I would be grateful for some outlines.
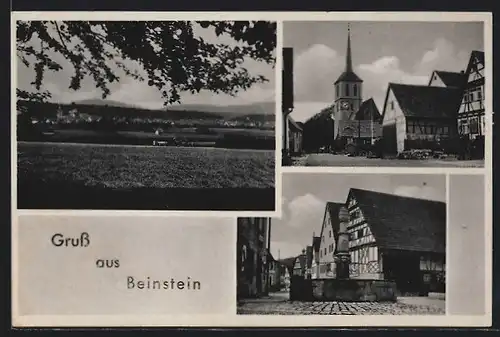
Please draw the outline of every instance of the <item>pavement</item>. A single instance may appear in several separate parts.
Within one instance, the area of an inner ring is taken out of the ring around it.
[[[339,155],[324,153],[320,153],[316,154],[311,154],[300,157],[292,158],[293,166],[337,166],[341,167],[346,166],[350,167],[355,166],[384,167],[445,167],[468,168],[480,168],[484,167],[484,160],[441,160],[437,159],[415,160],[393,159],[370,158],[362,157],[350,157],[343,155]]]
[[[272,293],[267,297],[256,299],[246,299],[237,304],[237,314],[270,315],[445,315],[445,300],[439,299],[424,297],[402,297],[398,298],[397,302],[342,302],[338,301],[326,302],[316,302],[288,301],[288,293],[282,292],[278,293]]]

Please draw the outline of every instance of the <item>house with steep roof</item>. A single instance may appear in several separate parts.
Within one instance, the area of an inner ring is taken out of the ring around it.
[[[338,211],[343,205],[342,203],[328,202],[326,204],[320,235],[319,254],[319,268],[318,278],[331,278],[335,277],[334,271],[335,267],[334,258],[334,254],[336,247],[336,240],[339,226]]]
[[[446,222],[446,204],[443,202],[406,197],[352,188],[349,193],[346,204],[350,215],[348,230],[350,234],[349,249],[351,257],[350,278],[394,280],[400,292],[423,293],[430,291],[444,292],[445,282]]]
[[[288,140],[287,147],[288,151],[290,155],[298,155],[302,152],[303,146],[302,148],[303,140],[303,127],[297,122],[288,114],[286,117],[286,127],[288,135],[287,140]]]
[[[460,88],[389,83],[385,98],[382,116],[382,134],[385,153],[399,153],[405,150],[415,148],[432,148],[439,147],[440,142],[456,135],[456,116],[460,103],[462,92]]]
[[[467,76],[464,71],[457,73],[458,72],[441,71],[435,70],[431,75],[428,86],[447,87],[458,88],[462,89],[466,83]]]
[[[320,277],[320,269],[319,271],[320,266],[319,253],[320,249],[321,237],[317,236],[316,237],[314,232],[313,234],[312,247],[312,253],[311,274],[311,279],[315,279]]]
[[[459,134],[467,137],[470,139],[475,139],[484,135],[485,127],[484,85],[485,85],[485,59],[484,52],[480,51],[472,51],[465,74],[467,79],[463,93],[461,103],[458,112],[458,128]]]
[[[400,292],[405,293],[419,294],[431,291],[444,292],[445,278],[446,205],[442,202],[407,197],[353,188],[348,193],[346,204],[328,202],[325,207],[325,212],[320,239],[318,278],[334,278],[336,274],[334,258],[337,251],[336,243],[340,226],[338,216],[340,208],[344,205],[348,210],[350,219],[347,229],[349,236],[349,251],[351,260],[349,274],[352,279],[381,279],[395,281]]]
[[[302,254],[297,256],[295,259],[294,264],[293,271],[293,275],[296,275],[305,277],[306,271],[306,257],[305,250],[303,250]]]

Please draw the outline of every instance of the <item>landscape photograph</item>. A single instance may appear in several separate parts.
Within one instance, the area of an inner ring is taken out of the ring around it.
[[[275,71],[276,23],[264,21],[16,21],[16,92],[17,128],[17,205],[19,209],[65,209],[275,211]]]

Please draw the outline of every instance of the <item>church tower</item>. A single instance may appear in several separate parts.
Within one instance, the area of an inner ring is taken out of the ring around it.
[[[335,131],[334,138],[337,138],[339,127],[341,123],[338,121],[348,120],[352,114],[358,111],[362,101],[362,81],[353,71],[351,50],[350,29],[349,23],[348,25],[347,48],[345,70],[334,83],[335,89],[334,120],[335,118]]]

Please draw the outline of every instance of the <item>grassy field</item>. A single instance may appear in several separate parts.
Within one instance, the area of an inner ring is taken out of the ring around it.
[[[274,151],[237,150],[210,148],[156,147],[150,146],[104,145],[61,143],[30,143],[18,142],[18,205],[21,208],[86,208],[86,204],[95,206],[96,200],[81,201],[81,207],[77,199],[70,203],[69,199],[76,198],[86,199],[91,196],[100,200],[104,199],[115,198],[113,206],[102,207],[125,208],[132,208],[187,209],[194,207],[210,207],[214,209],[226,209],[232,202],[236,208],[244,207],[243,199],[253,196],[261,199],[248,202],[248,209],[274,210],[274,189],[275,167]],[[225,200],[228,198],[237,198],[237,200]],[[87,195],[77,196],[79,192]],[[37,207],[39,203],[47,206]],[[105,200],[108,205],[113,201]]]

